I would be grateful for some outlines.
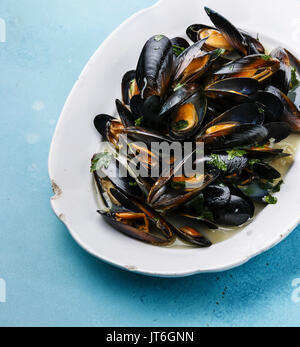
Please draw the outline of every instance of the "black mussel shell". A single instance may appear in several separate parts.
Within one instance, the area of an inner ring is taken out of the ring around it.
[[[164,97],[172,81],[173,73],[173,49],[171,41],[166,37],[162,35],[157,35],[148,40],[143,49],[139,60],[136,72],[136,80],[143,99],[153,95],[157,95],[161,97]]]
[[[210,134],[206,134],[197,139],[198,142],[204,142],[206,150],[215,150],[228,149],[236,147],[252,146],[256,144],[264,142],[268,135],[268,130],[264,127],[260,125],[242,124],[244,125],[234,125],[230,127],[224,129]]]
[[[195,93],[189,98],[175,109],[173,113],[170,116],[169,135],[172,139],[180,141],[192,139],[192,138],[200,129],[206,114],[207,106],[207,100],[204,91],[200,90]]]
[[[103,114],[96,116],[94,120],[94,125],[97,130],[104,139],[107,139],[107,134],[109,130],[110,125],[112,121],[116,121],[118,120],[106,114]]]
[[[221,171],[222,176],[226,176],[236,174],[240,175],[242,172],[246,167],[248,163],[248,160],[246,156],[237,156],[231,159],[227,153],[226,154],[218,153],[219,154],[215,154],[220,162],[224,164],[224,170]],[[207,165],[216,169],[218,168],[215,163],[215,156],[214,156],[209,155],[206,159],[206,165]],[[226,169],[225,171],[225,167],[226,165]]]
[[[251,97],[254,100],[258,103],[264,106],[265,122],[266,123],[274,122],[279,121],[283,113],[284,109],[283,103],[282,103],[278,97],[271,93],[264,91],[258,91],[256,94]]]
[[[254,163],[252,166],[252,170],[255,176],[257,176],[262,179],[271,180],[273,180],[281,178],[281,174],[275,169],[268,164],[266,163]]]
[[[192,244],[201,248],[207,248],[212,246],[212,243],[201,233],[196,229],[193,227],[188,226],[184,226],[180,228],[176,228],[176,230],[174,230],[180,239],[181,239],[185,242]]]
[[[281,120],[288,123],[291,127],[293,132],[298,133],[300,133],[300,112],[296,105],[290,100],[288,96],[287,96],[277,88],[273,86],[266,87],[266,91],[270,92],[276,96],[280,99],[284,106],[284,111],[282,115]]]
[[[274,123],[265,124],[265,128],[269,131],[268,140],[274,139],[276,144],[277,143],[280,142],[287,138],[291,133],[292,132],[291,128],[289,124],[284,122],[272,122]]]
[[[234,123],[238,125],[245,124],[262,125],[264,122],[264,113],[260,109],[258,105],[254,103],[245,103],[234,107],[214,119],[204,127],[201,131],[201,135],[203,135],[211,129],[212,130],[214,126],[220,124],[222,130],[222,124],[230,123]]]
[[[125,106],[123,105],[121,101],[117,99],[116,102],[116,106],[119,116],[124,127],[127,127],[134,126],[135,122],[134,116],[133,115],[129,109]]]
[[[205,189],[203,193],[204,195],[205,202],[208,206],[208,207],[217,209],[220,208],[224,208],[229,202],[231,197],[231,193],[229,188],[223,185],[211,185]]]
[[[143,107],[145,100],[139,95],[134,95],[130,101],[130,107],[133,117],[135,121],[142,117],[143,115]]]
[[[185,50],[190,47],[190,44],[184,38],[180,37],[176,37],[172,39],[171,40],[171,41],[173,48],[174,55],[177,57],[178,56]]]
[[[251,199],[242,193],[239,189],[231,187],[230,192],[231,190],[231,197],[229,202],[224,208],[220,209],[214,209],[214,218],[216,222],[221,225],[228,226],[241,226],[254,216],[255,207]]]
[[[231,45],[233,47],[240,53],[245,56],[248,55],[247,44],[247,42],[244,37],[236,27],[225,18],[216,12],[206,7],[205,6],[205,10],[208,15],[213,23],[216,27],[223,35],[226,39]]]
[[[262,82],[272,77],[274,73],[278,71],[280,66],[280,62],[278,60],[265,55],[258,54],[256,55],[250,55],[234,61],[228,64],[213,72],[213,74],[223,78],[228,76],[235,77],[243,77],[254,78],[261,82]]]
[[[190,26],[189,26],[186,31],[187,36],[195,43],[199,41],[200,40],[199,35],[199,31],[203,29],[211,29],[216,30],[215,28],[207,26],[207,25],[198,24],[194,24]]]
[[[177,106],[182,104],[200,89],[199,85],[194,83],[190,83],[185,85],[173,92],[170,96],[165,102],[160,111],[160,117],[163,117],[167,115],[173,111]]]
[[[130,97],[135,95],[139,92],[136,83],[136,71],[134,70],[130,70],[132,71],[128,71],[124,76],[122,80],[122,95],[123,103],[128,106],[130,105],[130,99],[132,98]]]
[[[291,78],[292,66],[290,65],[290,61],[289,57],[287,53],[283,48],[279,47],[275,49],[270,53],[271,57],[278,59],[280,62],[280,68],[272,78],[271,84],[276,87],[280,90],[285,94],[287,95],[290,89],[291,82]]]

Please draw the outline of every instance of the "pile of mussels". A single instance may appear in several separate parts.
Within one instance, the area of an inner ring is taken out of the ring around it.
[[[120,136],[125,134],[133,141],[141,141],[148,144],[148,148],[136,148],[125,160],[131,160],[135,153],[145,154],[139,164],[150,168],[154,165],[162,166],[163,157],[158,153],[152,153],[150,145],[154,142],[180,142],[205,143],[205,172],[193,177],[175,177],[177,167],[173,167],[167,177],[136,177],[130,173],[126,178],[115,174],[123,161],[118,159],[111,164],[112,153],[106,151],[93,156],[91,170],[105,206],[98,212],[116,229],[131,237],[154,245],[165,246],[171,245],[177,236],[185,242],[200,247],[208,247],[212,244],[201,232],[201,228],[217,229],[221,226],[241,226],[255,216],[255,203],[274,204],[278,201],[273,194],[279,191],[282,181],[281,175],[272,165],[273,160],[290,155],[276,145],[291,134],[300,132],[300,112],[287,94],[297,86],[300,67],[300,61],[285,48],[277,48],[268,55],[261,42],[244,31],[237,28],[225,18],[211,9],[204,8],[215,27],[197,24],[187,28],[187,35],[193,42],[192,46],[184,38],[178,37],[171,40],[163,35],[155,35],[147,41],[140,56],[136,70],[127,72],[122,81],[122,101],[115,100],[120,119],[105,115],[96,116],[94,125],[106,141],[118,150]],[[184,225],[175,226],[170,216],[182,216]],[[192,227],[196,219],[198,227]]]

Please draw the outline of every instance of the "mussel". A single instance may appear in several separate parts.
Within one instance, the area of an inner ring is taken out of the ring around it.
[[[136,78],[138,87],[141,93],[142,98],[146,98],[155,95],[162,97],[164,96],[172,82],[174,58],[173,55],[173,49],[171,41],[163,35],[156,35],[149,39],[145,45],[140,56],[136,71]]]

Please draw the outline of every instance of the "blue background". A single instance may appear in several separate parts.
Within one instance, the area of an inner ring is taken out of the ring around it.
[[[7,43],[0,43],[0,111],[1,166],[0,173],[1,190],[0,197],[0,277],[7,281],[7,303],[0,303],[0,326],[182,326],[247,326],[300,325],[300,304],[292,300],[292,281],[300,276],[300,263],[299,259],[300,241],[299,228],[286,240],[274,249],[239,268],[225,273],[200,275],[182,279],[164,279],[143,277],[111,267],[87,254],[74,242],[63,225],[57,219],[50,208],[49,198],[52,194],[47,171],[48,152],[55,125],[67,96],[81,70],[99,45],[117,25],[138,10],[154,4],[153,0],[0,0],[0,17],[5,20],[7,27]]]

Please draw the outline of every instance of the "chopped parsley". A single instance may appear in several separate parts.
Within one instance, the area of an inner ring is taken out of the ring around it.
[[[174,122],[172,125],[173,130],[178,131],[183,130],[187,128],[189,124],[186,120],[181,120],[177,122]]]
[[[268,204],[273,205],[277,204],[278,200],[277,198],[271,195],[264,197],[263,201],[267,203]]]
[[[135,121],[135,126],[138,126],[136,127],[141,126],[142,126],[144,121],[144,117],[142,116]]]
[[[282,179],[281,181],[272,188],[272,193],[275,193],[280,192],[281,188],[281,187],[284,182]]]
[[[173,45],[173,50],[175,55],[178,56],[184,51],[185,51],[185,48],[177,45]]]
[[[297,87],[298,87],[299,83],[300,83],[297,76],[296,68],[294,66],[291,71],[291,89],[293,89]]]
[[[156,36],[155,37],[155,41],[159,42],[160,41],[164,38],[164,35],[158,35]]]
[[[175,92],[184,86],[184,84],[179,84],[181,83],[177,84],[173,90]]]
[[[264,54],[261,56],[263,60],[264,59],[266,61],[270,60],[271,59],[273,58],[269,55]]]
[[[129,186],[133,187],[137,186],[137,182],[129,182]]]
[[[236,149],[229,150],[227,151],[228,155],[228,160],[231,160],[237,157],[241,157],[245,155],[246,154],[248,153],[245,150],[239,149],[238,148]]]
[[[113,157],[112,153],[104,152],[102,153],[96,154],[92,159],[91,169],[91,173],[92,173],[99,170],[103,168],[103,167],[107,169],[109,166]]]
[[[229,67],[230,71],[233,71],[235,66],[234,65],[230,65]]]
[[[221,170],[225,172],[227,171],[227,166],[225,162],[221,159],[220,155],[214,154],[211,155],[211,159],[210,163],[214,166],[220,170]]]
[[[258,110],[260,114],[264,114],[265,113],[265,109],[261,107],[258,109]]]

